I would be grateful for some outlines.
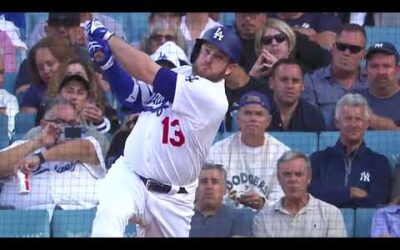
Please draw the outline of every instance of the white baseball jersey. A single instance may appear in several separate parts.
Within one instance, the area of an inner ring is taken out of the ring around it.
[[[197,181],[204,160],[228,108],[228,104],[224,87],[224,80],[215,83],[201,77],[192,75],[192,68],[186,65],[173,70],[178,73],[176,79],[161,74],[164,72],[159,72],[155,80],[162,80],[162,85],[172,86],[176,83],[173,104],[156,91],[145,105],[133,130],[126,141],[124,155],[126,162],[133,171],[142,176],[155,179],[163,183],[184,186]]]
[[[86,137],[85,139],[90,141],[93,145],[100,163],[96,166],[76,161],[69,162],[63,161],[50,161],[40,165],[29,177],[31,187],[29,194],[19,194],[19,187],[16,180],[13,176],[7,178],[0,194],[0,206],[12,206],[16,209],[52,209],[57,205],[64,209],[87,209],[97,206],[98,200],[96,192],[99,182],[105,175],[106,170],[102,153],[99,143],[92,137]],[[27,141],[17,141],[3,151],[13,148],[26,142]],[[42,148],[31,153],[30,156],[46,149]]]
[[[239,193],[252,191],[260,195],[266,199],[268,205],[273,203],[280,199],[284,194],[277,180],[277,162],[279,158],[286,151],[290,150],[290,148],[267,133],[265,135],[264,145],[259,147],[247,147],[240,139],[242,133],[238,132],[216,143],[211,147],[207,158],[207,162],[223,165],[227,173],[227,187],[228,191],[236,190]],[[228,197],[225,197],[225,202],[229,204],[230,202]]]

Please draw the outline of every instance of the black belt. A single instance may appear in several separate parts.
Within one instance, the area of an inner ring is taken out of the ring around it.
[[[138,175],[139,177],[143,182],[148,190],[160,193],[169,193],[172,188],[170,185],[163,184],[153,179],[143,177],[143,176]],[[184,187],[179,187],[179,189],[177,193],[188,193]]]

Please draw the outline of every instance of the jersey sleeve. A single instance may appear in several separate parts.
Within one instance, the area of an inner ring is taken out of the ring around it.
[[[87,140],[94,146],[96,154],[99,160],[99,164],[94,166],[94,165],[83,163],[91,173],[93,175],[97,178],[102,178],[105,176],[106,170],[105,163],[102,151],[99,143],[95,138],[91,136],[88,136],[83,139]]]
[[[132,111],[136,113],[143,111],[143,104],[149,100],[152,93],[152,88],[145,83],[134,78],[129,76],[127,72],[123,70],[119,63],[115,60],[113,65],[105,71],[105,76],[109,83],[110,83],[111,89],[118,101],[123,107]]]

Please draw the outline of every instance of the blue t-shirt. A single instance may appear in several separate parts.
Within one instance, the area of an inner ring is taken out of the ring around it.
[[[31,84],[29,89],[25,93],[21,102],[21,107],[33,107],[39,110],[41,109],[41,105],[45,102],[43,101],[46,90],[46,88],[44,84]]]
[[[218,211],[215,215],[206,216],[204,217],[199,211],[195,210],[195,213],[191,221],[191,228],[190,232],[189,237],[230,237],[235,236],[252,237],[252,224],[254,215],[251,209],[245,208],[241,209],[230,207],[232,206],[223,205]]]

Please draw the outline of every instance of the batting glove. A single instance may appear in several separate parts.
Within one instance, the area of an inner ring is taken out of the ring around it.
[[[103,40],[108,40],[115,34],[111,32],[97,19],[95,18],[86,22],[85,27],[86,25],[85,29],[87,33],[89,39],[94,40],[98,40],[96,41]]]
[[[88,47],[89,55],[96,64],[104,71],[110,68],[114,63],[114,57],[110,48],[107,42],[103,40],[97,40],[99,41],[93,40],[89,40]]]

